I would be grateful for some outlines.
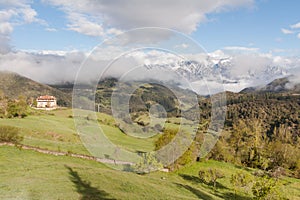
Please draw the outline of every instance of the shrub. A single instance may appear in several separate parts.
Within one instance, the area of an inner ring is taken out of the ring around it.
[[[23,140],[23,138],[19,133],[19,129],[15,127],[9,126],[0,126],[0,142],[10,142],[18,144],[19,143]]]
[[[252,187],[252,191],[254,196],[254,199],[260,200],[264,200],[271,199],[269,200],[284,199],[279,195],[277,182],[273,179],[267,176],[262,176],[264,177],[259,177],[254,183]]]
[[[196,146],[194,142],[192,142],[188,149],[184,144],[180,143],[180,139],[178,139],[179,138],[184,138],[190,140],[194,139],[186,132],[181,132],[176,128],[165,128],[163,129],[163,133],[155,142],[155,150],[158,150],[169,144],[171,142],[176,142],[176,145],[174,145],[174,151],[179,152],[183,153],[182,154],[179,158],[176,159],[174,163],[167,166],[169,170],[173,171],[174,170],[178,169],[182,166],[184,166],[196,160],[197,155],[197,151]],[[173,156],[172,151],[168,151],[170,154],[164,156],[169,156],[167,157]],[[179,137],[177,139],[176,141],[172,141],[175,137]],[[181,151],[185,150],[184,151],[184,152]]]
[[[251,189],[251,186],[253,182],[253,178],[248,174],[244,172],[238,172],[240,173],[232,174],[230,181],[230,182],[233,186],[234,187],[235,195],[238,193],[236,192],[242,190],[246,193],[248,193],[248,189]]]
[[[198,173],[199,177],[201,181],[207,184],[212,184],[215,190],[217,187],[217,180],[224,177],[224,175],[220,170],[214,169],[209,169],[207,170],[200,170]]]
[[[23,118],[27,116],[28,114],[28,105],[27,105],[25,97],[20,96],[18,100],[10,101],[8,102],[7,107],[7,113],[9,118],[18,117]]]
[[[163,165],[156,159],[154,154],[150,152],[151,153],[146,153],[142,155],[140,162],[137,163],[133,168],[134,171],[138,174],[142,174],[149,173],[156,170],[164,168],[163,167]]]
[[[85,118],[89,121],[96,121],[97,120],[97,116],[94,115],[96,114],[87,114],[89,115]]]

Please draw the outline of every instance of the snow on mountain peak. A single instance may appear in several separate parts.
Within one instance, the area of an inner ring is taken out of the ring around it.
[[[155,64],[147,62],[144,66],[149,69],[156,68],[171,70],[193,83],[197,83],[203,80],[217,84],[223,84],[226,90],[237,92],[245,87],[253,86],[267,82],[290,74],[289,70],[294,62],[278,57],[272,58],[268,58],[264,56],[259,57],[244,55],[240,57],[229,56],[220,51],[215,51],[217,52],[210,53],[200,59],[191,60],[175,59],[165,65],[157,62]]]

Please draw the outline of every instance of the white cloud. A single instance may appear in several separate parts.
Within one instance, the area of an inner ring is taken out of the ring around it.
[[[81,53],[68,53],[62,56],[55,53],[60,53],[58,52],[51,52],[54,54],[47,54],[46,51],[44,55],[42,52],[38,53],[16,52],[10,52],[6,54],[0,54],[0,70],[5,70],[15,72],[32,79],[44,83],[52,83],[66,81],[70,81],[74,80],[77,71],[82,61],[85,57],[85,55]]]
[[[37,22],[38,23],[45,24],[45,21],[40,19],[37,17],[38,15],[36,11],[30,6],[31,1],[17,0],[10,2],[8,1],[4,1],[0,2],[0,5],[2,5],[3,10],[0,10],[0,20],[3,21],[12,21],[16,24],[29,23]]]
[[[112,64],[108,58],[115,57],[111,52],[116,53],[117,49],[101,49],[95,52],[86,60],[88,54],[84,52],[74,51],[46,51],[12,52],[0,55],[0,70],[4,70],[13,71],[30,78],[43,83],[58,83],[68,81],[73,82],[82,63],[85,59],[86,70],[82,71],[80,81],[90,81],[97,80],[102,73],[106,76],[124,76],[131,79],[156,78],[160,80],[172,80],[179,81],[179,78],[175,78],[174,74],[169,73],[168,69],[164,71],[164,68],[157,68],[156,72],[154,67],[152,71],[147,70],[142,67],[145,64],[174,64],[182,58],[172,54],[155,50],[145,52],[141,51],[132,52],[118,59],[116,59]],[[266,70],[271,66],[280,66],[287,69],[299,69],[300,59],[294,59],[277,56],[275,57],[270,54],[241,54],[230,56],[229,63],[223,66],[222,70],[224,83],[207,76],[207,82],[197,81],[192,82],[192,86],[199,92],[206,94],[222,91],[222,86],[227,90],[236,92],[248,87],[260,85],[277,77],[266,77]],[[183,55],[184,58],[189,59],[196,60],[202,64],[207,64],[207,54]],[[216,55],[216,59],[222,60],[229,57],[229,56],[220,50],[209,55]],[[207,85],[208,83],[210,91],[207,91]],[[122,52],[119,48],[118,56]]]
[[[37,17],[37,12],[33,9],[32,9],[30,5],[31,1],[23,0],[10,0],[12,1],[5,0],[1,0],[0,3],[1,8],[0,13],[0,53],[5,53],[9,52],[10,48],[10,36],[14,29],[14,26],[24,24],[36,22],[37,23],[44,24],[45,26],[46,22],[45,21],[38,18]]]
[[[45,30],[49,32],[57,32],[58,30],[54,28],[46,28]]]
[[[276,49],[272,49],[271,52],[278,53],[282,53],[287,51],[284,49],[278,48],[274,48]]]
[[[282,30],[281,28],[282,33],[287,34],[297,34],[297,38],[299,38],[300,40],[300,32],[299,34],[300,30],[300,22],[292,25],[290,25],[290,29],[293,29],[291,30],[282,28]]]
[[[10,9],[6,10],[0,10],[0,48],[0,53],[5,53],[9,51],[10,49],[10,44],[9,46],[10,38],[10,34],[11,34],[13,30],[13,26],[10,22],[9,20],[14,16],[17,14],[14,10]]]
[[[107,33],[110,34],[114,35],[118,35],[123,33],[124,32],[120,30],[115,28],[111,28],[107,30]]]
[[[0,28],[0,34],[2,35],[6,35],[10,34],[13,30],[13,25],[12,27],[11,23],[6,22],[2,22]]]
[[[242,80],[236,83],[221,83],[216,81],[210,80],[206,81],[202,80],[203,81],[196,81],[191,83],[191,85],[195,92],[196,92],[202,95],[209,95],[224,91],[239,92],[247,87],[256,86],[261,83],[256,83],[254,86],[254,83],[250,81]]]
[[[299,29],[300,27],[300,22],[295,24],[294,24],[290,26],[292,29]]]
[[[294,31],[282,28],[282,30],[281,28],[282,33],[287,34],[294,34]]]
[[[259,48],[253,48],[238,46],[232,46],[228,47],[224,47],[223,49],[227,51],[240,52],[240,53],[243,52],[258,52],[259,50]]]
[[[22,17],[21,21],[24,21],[22,22],[21,23],[25,22],[23,23],[39,23],[43,25],[47,25],[47,22],[39,18],[38,19],[38,15],[36,11],[32,8],[31,7],[31,6],[27,4],[27,5],[24,4],[21,8],[17,9],[17,11]]]
[[[89,17],[85,15],[73,12],[71,13],[69,13],[68,18],[70,21],[70,22],[67,26],[69,30],[72,30],[77,32],[83,34],[90,36],[102,36],[104,35],[104,31],[101,25],[89,19]]]
[[[17,14],[15,11],[11,9],[6,9],[8,10],[0,10],[0,21],[6,21],[8,20],[13,16]]]
[[[246,54],[248,55],[238,55],[234,56],[232,62],[231,75],[234,77],[239,77],[248,76],[250,75],[257,76],[269,67],[272,63],[272,58],[269,57],[264,55]]]
[[[207,14],[215,12],[219,12],[226,11],[233,8],[253,5],[254,0],[214,0],[206,1],[192,0],[188,2],[181,0],[176,1],[176,3],[165,0],[154,0],[146,2],[138,0],[131,0],[127,1],[119,0],[112,1],[98,0],[45,0],[43,1],[59,7],[69,16],[75,13],[78,14],[87,14],[98,19],[97,24],[106,30],[107,29],[113,28],[121,30],[126,30],[141,27],[157,27],[170,28],[185,32],[186,33],[190,33],[196,30],[198,25],[206,20]],[[86,29],[86,27],[80,27],[78,26],[75,31],[85,33],[81,29]],[[76,23],[76,19],[68,17],[71,24]],[[93,23],[97,23],[94,20]]]
[[[256,51],[259,49],[257,48],[251,48],[239,46],[232,46],[230,47],[225,47],[222,49],[227,50],[232,50],[247,51]]]
[[[184,43],[183,43],[179,45],[174,46],[176,47],[174,48],[178,48],[181,49],[179,48],[186,49],[190,46],[188,44]]]

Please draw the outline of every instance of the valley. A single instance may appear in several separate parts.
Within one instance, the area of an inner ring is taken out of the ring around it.
[[[15,147],[4,143],[0,147],[1,182],[0,187],[0,197],[6,199],[23,198],[28,199],[156,199],[251,199],[255,197],[254,189],[256,184],[266,181],[273,184],[267,194],[272,195],[272,199],[299,199],[300,172],[299,153],[299,97],[293,94],[298,92],[298,86],[288,90],[272,91],[280,85],[283,89],[288,82],[288,78],[272,82],[263,89],[246,89],[239,93],[226,93],[227,100],[226,105],[220,105],[227,107],[225,126],[214,148],[203,158],[198,157],[206,130],[211,119],[210,114],[211,105],[209,98],[197,95],[200,111],[197,124],[193,123],[197,129],[194,140],[190,147],[182,156],[169,166],[163,166],[170,172],[132,173],[138,169],[136,165],[128,166],[121,171],[110,169],[114,165],[120,165],[117,160],[108,161],[114,157],[101,158],[103,163],[92,160],[80,158],[80,155],[89,157],[93,156],[86,147],[76,129],[74,122],[74,109],[63,107],[51,111],[39,110],[28,107],[24,110],[24,115],[14,115],[7,117],[6,113],[10,111],[8,106],[13,105],[12,97],[4,89],[1,101],[4,110],[0,123],[0,128],[11,127],[17,130],[20,137]],[[100,112],[96,112],[96,119],[88,114],[81,116],[88,122],[97,123],[108,139],[118,147],[134,153],[142,153],[158,150],[170,142],[182,125],[182,132],[189,133],[194,130],[190,126],[194,114],[198,115],[190,97],[195,93],[182,89],[176,89],[181,96],[185,96],[185,105],[176,103],[172,92],[156,83],[140,87],[130,99],[130,118],[121,126],[109,112],[111,103],[110,99],[117,79],[107,79],[99,83],[96,95],[96,102],[101,103]],[[125,126],[147,128],[153,136],[145,138],[134,137]],[[165,112],[155,116],[149,116],[149,108],[158,103],[165,108]],[[211,173],[210,169],[221,175],[214,184],[204,177]],[[247,177],[247,185],[241,186],[233,181],[235,176]],[[69,96],[57,88],[48,90],[64,94],[61,99]],[[162,116],[167,120],[160,125]],[[27,96],[26,100],[29,106],[31,100]],[[29,94],[34,98],[34,92],[22,94]],[[50,87],[41,85],[38,88],[45,88]],[[17,78],[23,82],[29,80]],[[202,172],[207,175],[198,175]],[[5,134],[0,137],[5,138]]]

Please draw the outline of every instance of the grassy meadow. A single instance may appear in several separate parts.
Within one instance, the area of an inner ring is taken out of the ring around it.
[[[220,199],[251,199],[252,197],[244,193],[234,195],[232,191],[232,186],[229,181],[231,174],[240,172],[251,173],[251,169],[243,169],[230,164],[213,161],[209,161],[199,162],[186,167],[178,171],[169,173],[161,172],[156,172],[145,175],[139,175],[127,172],[123,172],[110,169],[100,163],[66,156],[57,157],[50,155],[46,155],[29,150],[20,150],[14,147],[6,147],[2,146],[0,149],[0,172],[1,176],[0,189],[0,195],[1,199],[84,199],[203,199],[207,200]],[[218,181],[219,187],[215,192],[212,187],[202,184],[197,175],[199,168],[219,167],[226,176]],[[282,184],[281,191],[288,197],[295,200],[300,199],[300,189],[299,191],[300,180],[288,178],[281,179]]]
[[[232,174],[245,173],[252,177],[253,169],[239,167],[232,164],[213,161],[203,161],[192,164],[173,172],[156,172],[144,175],[114,170],[98,162],[65,156],[48,155],[29,150],[20,149],[16,147],[0,146],[0,172],[1,176],[0,187],[0,199],[62,199],[66,200],[77,199],[85,200],[90,199],[203,199],[207,200],[220,199],[252,199],[253,195],[245,190],[234,194],[234,189],[230,181]],[[71,109],[51,111],[40,111],[23,119],[19,118],[7,119],[0,119],[0,125],[8,125],[18,127],[24,137],[23,144],[34,146],[51,150],[90,155],[82,143],[75,129]],[[131,151],[150,151],[154,149],[154,142],[158,136],[146,139],[141,139],[128,136],[121,132],[114,124],[113,118],[109,115],[98,113],[100,124],[109,139],[116,144]],[[284,177],[279,180],[280,184],[279,190],[284,197],[295,200],[300,199],[300,180]],[[224,178],[218,179],[216,191],[212,186],[203,183],[199,178],[198,173],[199,169],[209,169],[218,168],[224,174]],[[166,126],[172,126],[171,121]]]
[[[58,151],[75,153],[89,155],[89,152],[85,149],[75,128],[72,110],[70,109],[61,109],[63,110],[43,111],[39,111],[34,114],[24,118],[0,119],[0,125],[8,125],[20,128],[22,136],[24,136],[22,144]],[[108,138],[114,143],[133,152],[138,151],[150,151],[154,149],[154,142],[158,136],[146,139],[141,139],[128,136],[120,131],[120,129],[114,126],[114,121],[111,116],[101,113],[97,113],[100,127],[102,128]]]

